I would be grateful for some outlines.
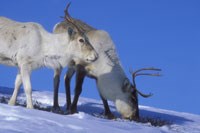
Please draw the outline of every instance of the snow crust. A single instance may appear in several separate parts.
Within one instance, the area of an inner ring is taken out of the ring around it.
[[[8,106],[10,105],[0,103],[0,133],[63,133],[200,133],[200,116],[187,113],[166,110],[150,107],[144,106],[140,106],[140,113],[142,117],[149,117],[157,119],[161,119],[169,122],[171,124],[167,124],[161,127],[157,127],[153,126],[149,123],[139,123],[121,119],[119,118],[115,120],[109,120],[98,117],[94,117],[100,115],[103,111],[103,106],[101,102],[93,99],[84,98],[80,98],[78,106],[79,113],[72,115],[62,115],[44,111],[33,109],[26,109],[25,107],[17,106]],[[35,102],[39,102],[43,107],[48,107],[52,106],[53,100],[53,96],[52,92],[40,91],[33,91],[33,98]],[[0,87],[0,97],[10,97],[13,90],[9,88],[4,87]],[[61,93],[59,95],[59,102],[61,107],[65,108],[65,95]],[[18,101],[25,102],[25,96],[22,91],[19,96]],[[116,116],[120,117],[116,111],[112,103],[110,103],[111,110],[114,112]]]

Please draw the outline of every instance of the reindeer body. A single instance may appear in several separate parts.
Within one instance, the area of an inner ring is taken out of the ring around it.
[[[23,83],[25,91],[27,98],[27,108],[33,108],[31,94],[31,90],[30,75],[33,70],[42,67],[48,67],[54,69],[60,69],[70,64],[71,60],[75,59],[79,59],[87,62],[91,62],[97,59],[97,55],[92,46],[88,43],[89,44],[82,42],[85,38],[80,35],[75,34],[72,30],[69,32],[65,32],[58,34],[53,34],[49,33],[40,25],[36,23],[22,23],[11,20],[4,17],[0,17],[0,64],[8,65],[11,66],[15,66],[19,68],[19,72],[16,78],[15,89],[12,97],[9,104],[14,105],[15,103],[18,91],[22,83]],[[80,43],[80,39],[82,39]]]

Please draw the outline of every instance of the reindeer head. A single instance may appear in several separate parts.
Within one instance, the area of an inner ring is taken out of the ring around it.
[[[95,61],[98,57],[98,55],[94,49],[84,31],[81,27],[77,26],[73,18],[69,15],[68,8],[69,8],[71,3],[69,3],[66,8],[64,12],[65,12],[65,16],[63,17],[66,22],[71,24],[74,27],[68,27],[67,30],[70,37],[71,45],[75,45],[77,46],[72,46],[74,49],[75,55],[78,55],[81,56],[76,58],[81,58],[83,57],[85,61],[89,63]]]
[[[153,68],[143,68],[130,73],[133,75],[132,76],[132,79],[133,83],[129,83],[131,82],[126,78],[123,82],[122,90],[124,95],[121,95],[124,97],[120,97],[116,98],[115,103],[117,110],[119,111],[123,118],[127,119],[134,120],[138,121],[139,119],[139,115],[138,98],[138,94],[142,96],[143,97],[147,98],[153,95],[151,94],[144,94],[138,90],[136,86],[135,79],[138,76],[145,76],[143,75],[152,76],[160,76],[160,74],[158,73],[144,73],[141,71],[161,71],[161,69]]]

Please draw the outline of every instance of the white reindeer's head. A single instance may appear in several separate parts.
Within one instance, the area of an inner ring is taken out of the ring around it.
[[[81,27],[78,27],[75,23],[73,19],[69,14],[68,11],[68,9],[70,5],[70,3],[69,3],[66,8],[65,12],[65,16],[62,18],[64,18],[66,22],[70,23],[73,27],[67,27],[67,31],[69,35],[70,40],[71,50],[75,51],[74,52],[74,56],[75,55],[77,56],[74,58],[83,59],[85,60],[83,61],[90,63],[94,61],[98,58],[98,55],[94,49],[85,33]],[[54,32],[55,34],[57,30],[61,28],[64,30],[62,27],[62,25],[57,24],[54,29]],[[61,33],[60,30],[59,33]],[[66,31],[62,31],[65,32],[67,32]]]
[[[133,119],[138,119],[139,117],[138,113],[137,115],[138,109],[138,105],[137,94],[135,98],[133,95],[132,96],[133,92],[132,86],[130,82],[126,77],[123,82],[122,80],[121,94],[117,97],[116,96],[115,103],[116,109],[117,109],[120,114],[121,114],[123,118],[132,120]]]
[[[94,61],[98,58],[98,55],[93,47],[90,42],[86,35],[80,32],[76,32],[73,28],[69,27],[68,28],[68,33],[70,37],[70,45],[73,46],[69,48],[73,51],[73,54],[77,56],[74,57],[74,59],[83,59],[84,62],[90,63]]]

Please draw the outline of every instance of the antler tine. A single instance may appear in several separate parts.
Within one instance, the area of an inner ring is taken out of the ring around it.
[[[71,3],[70,1],[67,5],[65,10],[64,11],[65,15],[64,18],[69,21],[72,21],[72,18],[69,13],[68,10],[71,4]]]
[[[70,15],[68,11],[69,8],[71,4],[71,3],[70,1],[67,5],[65,10],[64,11],[65,14],[64,19],[69,22],[82,34],[85,33],[83,31],[85,30],[82,30],[80,26],[79,28],[75,23],[73,19]]]
[[[153,94],[152,93],[146,94],[143,93],[139,91],[136,87],[137,86],[132,85],[132,88],[140,95],[145,98],[151,97]]]
[[[159,73],[151,73],[153,74],[149,73],[137,73],[136,72],[135,77],[138,76],[145,76],[143,75],[150,76],[161,76],[161,74]]]
[[[161,76],[161,74],[159,73],[152,73],[154,74],[150,73],[140,73],[138,72],[145,71],[152,71],[150,70],[155,71],[161,71],[161,69],[152,67],[148,67],[150,68],[142,68],[137,70],[133,72],[131,69],[129,70],[132,75],[133,84],[135,87],[135,78],[138,76],[145,76],[143,75],[150,76]]]
[[[137,93],[141,96],[145,98],[147,98],[153,96],[153,94],[152,93],[146,94],[143,93],[136,89]]]
[[[139,76],[142,75],[155,76],[162,76],[158,73],[153,74],[145,73],[140,73],[138,72],[145,71],[161,71],[161,69],[152,67],[148,68],[142,68],[135,71],[131,73],[133,77]]]
[[[130,68],[130,71],[132,75],[132,79],[133,83],[132,88],[135,89],[136,92],[143,97],[147,98],[153,95],[151,93],[149,94],[145,94],[139,91],[136,86],[135,79],[137,76],[145,76],[143,75],[150,76],[161,76],[161,74],[159,73],[143,73],[140,71],[150,71],[148,70],[153,71],[160,71],[162,70],[157,68],[151,67],[147,68],[142,68],[137,70],[133,72],[132,72]]]
[[[152,70],[155,71],[161,71],[161,69],[152,67],[148,67],[150,68],[142,68],[137,70],[132,73],[133,74],[135,74],[142,71]]]

